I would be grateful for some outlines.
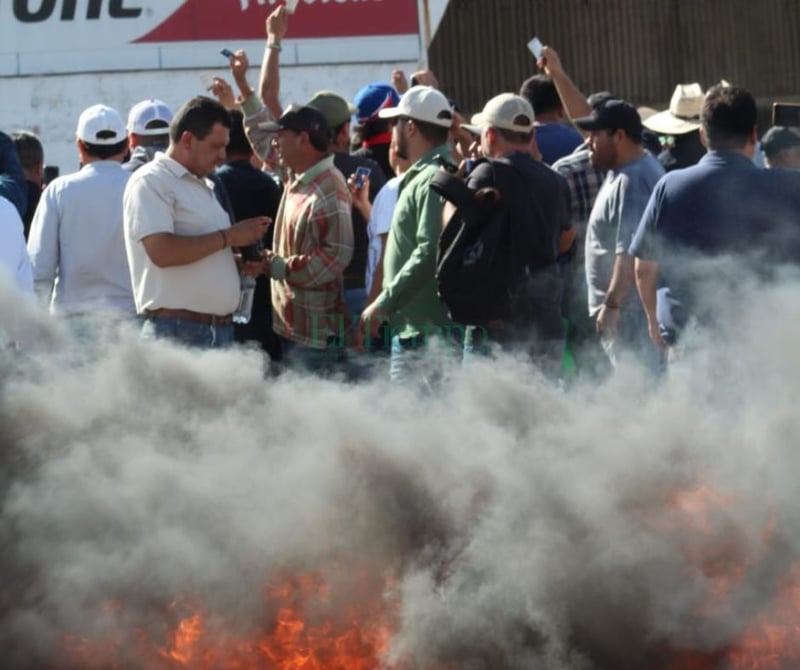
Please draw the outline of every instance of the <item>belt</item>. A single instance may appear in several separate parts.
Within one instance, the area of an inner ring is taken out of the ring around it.
[[[189,310],[181,309],[160,308],[153,310],[146,310],[145,314],[147,318],[170,318],[212,325],[228,325],[232,323],[232,314],[222,316],[200,313]]]

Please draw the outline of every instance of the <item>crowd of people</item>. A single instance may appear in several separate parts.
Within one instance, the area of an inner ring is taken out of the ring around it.
[[[585,96],[572,81],[553,47],[544,47],[535,75],[521,83],[519,93],[500,93],[468,120],[428,69],[364,85],[352,103],[333,91],[319,91],[306,102],[283,106],[280,97],[280,53],[289,22],[283,6],[266,19],[266,43],[256,91],[248,84],[248,55],[238,50],[229,60],[232,83],[216,77],[207,96],[194,97],[175,112],[158,99],[143,100],[129,111],[127,124],[118,111],[99,103],[86,109],[77,121],[76,143],[81,169],[44,185],[44,149],[36,136],[24,131],[0,136],[0,262],[22,292],[35,293],[54,315],[80,325],[87,315],[114,323],[136,323],[145,339],[167,338],[194,347],[225,347],[254,341],[274,363],[321,373],[364,374],[360,361],[398,381],[431,376],[439,363],[510,351],[525,355],[552,378],[571,372],[606,375],[628,358],[659,372],[676,353],[686,323],[704,318],[685,260],[705,255],[735,254],[773,264],[800,261],[800,133],[780,126],[758,134],[756,101],[748,91],[723,81],[704,91],[698,83],[677,84],[668,110],[645,109],[604,90]],[[443,229],[461,215],[433,186],[442,170],[455,175],[475,198],[501,203],[512,212],[514,256],[522,269],[501,315],[457,323],[440,293],[436,267]]]

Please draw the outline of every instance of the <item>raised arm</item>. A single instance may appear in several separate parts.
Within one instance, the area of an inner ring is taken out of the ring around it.
[[[559,55],[552,47],[544,46],[542,56],[537,65],[553,80],[566,113],[571,120],[589,115],[592,110],[586,98],[577,87],[563,68]],[[581,131],[584,135],[588,133]]]
[[[240,104],[246,100],[252,95],[253,91],[247,80],[247,72],[250,65],[246,52],[242,50],[237,50],[234,55],[229,61],[231,73],[239,91],[239,96],[236,102]]]
[[[273,118],[278,119],[282,114],[282,107],[279,100],[280,83],[279,70],[280,52],[282,48],[282,42],[288,28],[288,17],[285,6],[281,5],[271,12],[266,21],[267,41],[265,47],[260,74],[259,89],[259,96]]]

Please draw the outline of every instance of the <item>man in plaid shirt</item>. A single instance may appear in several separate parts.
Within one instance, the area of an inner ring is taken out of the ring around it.
[[[334,167],[332,155],[328,153],[327,125],[321,112],[312,107],[291,105],[277,121],[260,124],[263,130],[277,133],[277,142],[283,162],[295,174],[284,191],[275,222],[273,249],[264,252],[271,283],[275,332],[284,339],[284,355],[289,363],[319,370],[338,356],[324,356],[320,354],[341,353],[345,328],[345,313],[343,299],[343,272],[353,254],[353,238],[350,194],[343,175]]]

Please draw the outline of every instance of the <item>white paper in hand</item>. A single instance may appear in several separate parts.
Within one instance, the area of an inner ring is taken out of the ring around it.
[[[528,44],[528,48],[537,60],[538,61],[542,56],[543,44],[538,37],[534,37]]]
[[[299,0],[285,0],[286,11],[291,14],[294,13],[299,3]]]

